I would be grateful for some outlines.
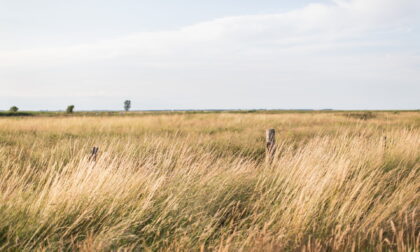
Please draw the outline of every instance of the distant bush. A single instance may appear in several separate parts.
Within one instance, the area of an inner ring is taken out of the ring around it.
[[[74,109],[75,106],[73,105],[69,105],[66,110],[66,113],[73,113]]]
[[[362,120],[366,120],[371,119],[376,117],[376,116],[373,112],[369,111],[365,112],[357,113],[348,113],[344,115],[350,118],[353,118]]]
[[[131,101],[130,100],[126,100],[124,103],[124,109],[127,113],[131,107]]]
[[[14,113],[18,112],[19,108],[17,106],[13,106],[8,110],[12,113]]]

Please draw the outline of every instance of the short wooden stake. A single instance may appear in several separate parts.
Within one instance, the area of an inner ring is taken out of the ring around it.
[[[384,149],[387,149],[387,136],[383,136],[383,143]]]
[[[90,161],[95,161],[97,160],[97,156],[99,149],[99,147],[93,147],[91,154],[91,156],[89,158]]]
[[[275,129],[269,129],[267,130],[266,131],[266,161],[271,161],[274,155],[275,151]]]

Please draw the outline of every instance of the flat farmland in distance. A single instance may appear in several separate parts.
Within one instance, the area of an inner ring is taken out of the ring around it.
[[[262,251],[303,250],[307,251],[384,250],[414,251],[420,249],[420,111],[404,112],[393,111],[337,112],[273,113],[266,112],[244,113],[231,112],[207,113],[118,113],[108,116],[88,112],[71,116],[49,114],[48,116],[0,117],[0,250],[26,251],[41,250],[69,250],[92,251],[104,250],[189,251]],[[270,162],[265,159],[265,129],[276,128],[276,153]],[[93,158],[91,152],[93,147],[99,147],[98,155]]]

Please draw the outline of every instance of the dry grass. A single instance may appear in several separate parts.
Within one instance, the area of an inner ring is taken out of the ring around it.
[[[272,114],[223,114],[145,115],[122,117],[60,117],[6,118],[0,119],[0,249],[20,251],[45,250],[70,250],[93,251],[103,250],[224,251],[263,251],[300,250],[304,251],[383,250],[417,251],[420,247],[419,204],[420,194],[420,114],[416,112],[398,113],[376,112],[373,117],[362,119],[341,113]],[[277,129],[279,142],[276,156],[271,164],[264,163],[264,129],[273,127]],[[100,155],[96,163],[88,161],[89,153],[92,146],[100,146]]]

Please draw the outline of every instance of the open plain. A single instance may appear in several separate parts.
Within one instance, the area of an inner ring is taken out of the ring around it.
[[[190,251],[257,251],[302,250],[306,251],[381,250],[414,251],[420,249],[420,113],[416,111],[331,112],[256,112],[250,113],[227,112],[213,113],[142,113],[130,112],[123,115],[84,114],[17,117],[0,117],[0,249],[19,251],[48,250],[70,250],[93,251],[103,250]],[[276,152],[271,161],[265,159],[265,129],[276,128]],[[98,147],[97,155],[91,155],[92,147]]]

